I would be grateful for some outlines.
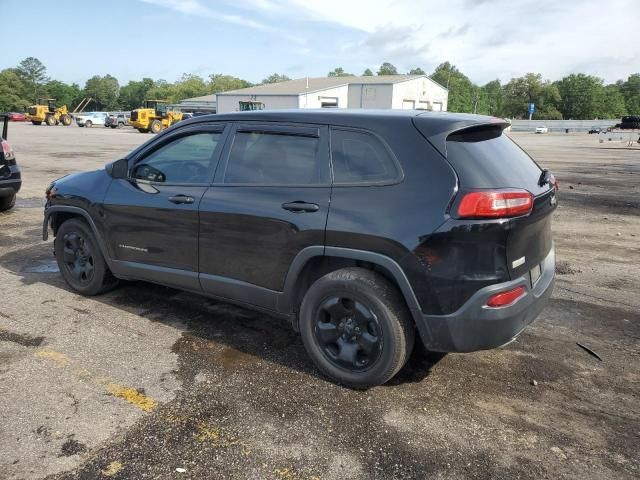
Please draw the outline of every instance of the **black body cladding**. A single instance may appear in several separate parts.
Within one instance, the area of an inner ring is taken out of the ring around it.
[[[114,178],[104,170],[68,176],[55,182],[45,212],[45,237],[48,225],[55,231],[67,217],[82,215],[93,229],[108,266],[116,277],[140,279],[172,286],[235,302],[296,320],[303,289],[331,270],[352,265],[377,271],[398,287],[426,343],[428,335],[420,325],[426,317],[455,314],[483,289],[515,281],[548,258],[552,249],[550,215],[555,207],[555,191],[550,184],[538,185],[541,169],[502,133],[506,123],[492,118],[469,115],[437,114],[400,111],[279,111],[275,110],[194,117],[171,127],[128,155],[129,178]],[[535,196],[530,215],[486,220],[456,218],[456,206],[463,192],[479,189],[525,189]],[[497,338],[480,349],[510,340]],[[441,349],[455,348],[438,342],[430,340]],[[187,163],[181,155],[192,155]]]

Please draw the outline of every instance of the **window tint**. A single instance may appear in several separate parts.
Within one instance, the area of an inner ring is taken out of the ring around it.
[[[210,169],[213,154],[222,133],[203,132],[181,137],[163,146],[138,162],[133,172],[133,178],[163,183],[205,183],[209,181]]]
[[[401,176],[396,164],[383,144],[374,136],[368,133],[334,129],[331,133],[331,144],[334,179],[334,183],[376,183],[396,180]]]
[[[238,132],[235,136],[224,179],[224,183],[243,183],[273,185],[305,185],[321,183],[321,164],[317,161],[320,138],[263,132]]]

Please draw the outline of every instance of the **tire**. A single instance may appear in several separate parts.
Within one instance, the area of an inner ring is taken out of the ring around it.
[[[32,120],[31,123],[34,125],[40,125],[43,123],[40,121],[36,121]]]
[[[48,115],[45,120],[47,125],[49,126],[53,126],[56,125],[56,120],[54,116],[52,115]]]
[[[404,366],[410,355],[414,344],[414,327],[409,311],[398,289],[380,274],[361,268],[353,267],[334,271],[318,279],[305,294],[300,311],[300,330],[306,351],[322,373],[348,387],[362,389],[386,383]]]
[[[16,200],[16,193],[11,194],[13,195],[2,197],[0,197],[0,212],[8,210],[14,207]]]
[[[124,123],[122,122],[118,122],[117,127],[119,129],[124,128]]]
[[[162,129],[162,122],[156,119],[151,122],[149,130],[153,133],[155,134],[159,133]]]
[[[117,125],[113,125],[113,124],[109,126],[113,129],[119,128],[118,127]]]
[[[72,289],[83,295],[90,296],[101,294],[115,287],[118,282],[113,276],[106,263],[93,233],[88,225],[82,220],[78,218],[73,218],[66,221],[59,227],[54,243],[54,251],[60,271],[65,281]]]
[[[70,126],[72,122],[72,119],[70,115],[66,114],[62,116],[61,116],[60,120],[63,126]]]
[[[84,122],[84,126],[87,128],[91,128],[92,126],[92,122],[89,120],[88,120]]]

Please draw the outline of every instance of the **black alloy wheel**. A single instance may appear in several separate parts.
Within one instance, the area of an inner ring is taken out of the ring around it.
[[[77,282],[82,285],[90,284],[94,277],[95,273],[94,253],[91,245],[81,232],[69,232],[63,238],[63,260],[69,274]]]
[[[364,303],[345,296],[332,296],[323,301],[317,311],[314,334],[322,352],[331,363],[338,367],[353,371],[362,371],[368,369],[379,359],[382,349],[383,338],[381,329],[376,316]]]

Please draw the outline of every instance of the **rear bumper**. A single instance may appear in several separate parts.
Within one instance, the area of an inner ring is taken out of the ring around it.
[[[512,281],[486,287],[478,291],[460,308],[455,312],[447,315],[423,315],[417,326],[423,342],[428,350],[446,352],[467,352],[494,348],[506,344],[516,337],[526,326],[532,323],[545,306],[552,293],[555,281],[555,252],[553,247],[542,263],[542,273],[536,284],[532,286],[529,274]],[[499,308],[485,307],[489,297],[498,292],[514,288],[524,286],[526,294],[511,305]]]
[[[20,170],[18,166],[13,165],[9,167],[12,174],[8,178],[0,179],[0,197],[11,196],[19,191],[22,183],[21,178]]]

